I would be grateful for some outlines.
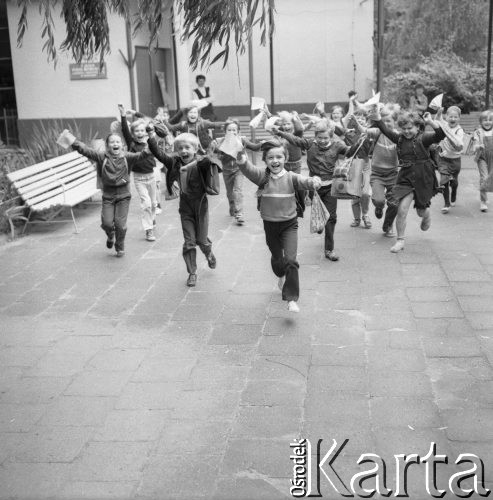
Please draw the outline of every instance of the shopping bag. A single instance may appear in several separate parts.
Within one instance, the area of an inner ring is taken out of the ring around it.
[[[310,233],[322,233],[328,220],[329,220],[330,215],[328,211],[317,192],[315,190],[313,197],[311,205],[310,226]]]
[[[463,146],[462,154],[467,155],[473,155],[474,153],[474,146],[475,142],[473,137],[472,134],[464,133],[463,140],[464,148]]]
[[[339,199],[353,199],[361,197],[364,179],[363,178],[363,171],[366,160],[353,157],[345,160],[335,167],[332,182],[331,195]]]
[[[70,133],[66,128],[59,136],[56,141],[62,148],[67,149],[75,142],[76,138],[75,136]]]
[[[170,194],[166,188],[164,191],[164,197],[166,201],[173,200],[179,197],[180,190],[177,182],[175,181],[172,186],[172,194]]]

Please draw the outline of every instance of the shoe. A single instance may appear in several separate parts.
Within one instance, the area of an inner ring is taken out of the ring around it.
[[[396,243],[390,248],[390,252],[394,253],[398,253],[399,251],[403,251],[405,246],[404,239],[397,239]]]
[[[372,225],[371,221],[368,215],[363,215],[362,218],[364,225],[364,227],[367,229],[369,229],[373,226]]]
[[[245,221],[242,214],[238,214],[234,217],[236,217],[236,221],[237,225],[243,225]]]
[[[282,290],[285,282],[285,276],[283,276],[278,279],[278,286],[279,290],[283,291]]]
[[[360,225],[360,219],[354,219],[352,223],[351,222],[350,227],[359,227]]]
[[[216,259],[212,251],[206,256],[209,268],[214,269],[216,268],[216,263],[217,263]]]
[[[229,211],[229,215],[231,216],[235,216],[235,213],[234,208],[230,207]]]
[[[422,217],[422,219],[420,227],[422,231],[426,231],[430,228],[431,224],[431,216],[429,212],[427,214]]]
[[[155,228],[156,224],[156,219],[154,219],[153,221],[153,225]]]
[[[387,229],[389,230],[384,231],[384,236],[390,238],[392,238],[396,236],[396,235],[392,229]]]
[[[339,256],[333,251],[335,250],[330,251],[326,250],[328,251],[325,251],[325,257],[329,260],[333,261],[337,261],[339,260]]]
[[[377,219],[381,219],[383,216],[383,208],[381,207],[376,207],[375,210],[375,216]]]
[[[162,212],[162,207],[161,209],[160,205],[158,205],[155,210],[156,215],[160,215]]]
[[[107,238],[106,242],[106,246],[109,250],[110,249],[113,247],[115,240],[115,235],[113,231]]]
[[[481,202],[480,207],[481,212],[486,212],[488,211],[488,207],[486,203],[485,202]]]
[[[125,253],[124,250],[117,250],[116,253],[116,257],[120,258],[123,257]]]
[[[189,276],[186,283],[186,286],[191,287],[195,287],[196,285],[197,279],[197,275],[195,274],[189,274]]]
[[[155,241],[156,239],[153,229],[148,229],[147,231],[146,229],[145,239],[148,241]]]
[[[296,301],[288,301],[288,303],[287,307],[289,312],[298,313],[300,312],[299,306],[297,305]]]
[[[441,211],[443,214],[447,214],[449,212],[449,208],[448,206],[444,206],[441,210]]]
[[[451,207],[455,207],[456,203],[455,202],[451,202],[450,205]]]

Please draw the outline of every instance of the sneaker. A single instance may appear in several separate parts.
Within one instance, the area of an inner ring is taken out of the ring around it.
[[[156,239],[153,229],[148,229],[147,231],[146,229],[145,239],[148,241],[155,241]]]
[[[195,287],[196,285],[197,279],[197,275],[195,274],[189,274],[189,276],[186,283],[186,286],[191,287]]]
[[[422,217],[422,219],[420,227],[422,231],[426,231],[430,228],[431,224],[431,216],[428,210],[428,213]]]
[[[337,261],[339,260],[339,256],[336,254],[334,250],[330,251],[326,250],[328,251],[325,251],[325,258],[332,261]]]
[[[351,222],[350,227],[359,227],[360,225],[360,219],[354,219],[352,223]]]
[[[282,290],[285,282],[285,276],[283,276],[278,279],[278,286],[279,290],[283,291]]]
[[[160,215],[162,212],[162,207],[161,209],[160,205],[158,205],[155,210],[156,215]]]
[[[381,207],[376,207],[375,210],[375,216],[377,219],[381,219],[383,216],[383,208]]]
[[[396,236],[396,235],[392,229],[387,229],[389,230],[384,231],[384,236],[390,238],[392,238]]]
[[[120,258],[123,257],[125,253],[124,250],[117,250],[116,253],[116,257]]]
[[[300,312],[299,306],[298,306],[296,301],[288,301],[288,303],[287,307],[289,312],[298,313]]]
[[[449,212],[449,208],[448,206],[444,206],[441,210],[441,211],[443,214],[447,214]]]
[[[481,202],[480,207],[481,212],[486,212],[488,211],[488,207],[486,203],[485,202]]]
[[[390,248],[390,252],[394,253],[398,253],[399,251],[403,251],[405,246],[404,239],[397,239],[396,243]]]
[[[456,203],[455,202],[451,202],[450,205],[451,207],[455,207]]]
[[[109,250],[110,249],[113,247],[115,240],[115,234],[113,231],[107,238],[106,242],[106,246]]]
[[[372,225],[371,221],[368,215],[363,215],[362,218],[364,225],[364,227],[367,229],[369,229],[373,226]]]
[[[242,214],[238,214],[234,217],[236,217],[236,221],[237,225],[243,225],[245,221]]]
[[[214,269],[216,268],[216,263],[217,263],[216,259],[212,251],[206,256],[209,268]]]

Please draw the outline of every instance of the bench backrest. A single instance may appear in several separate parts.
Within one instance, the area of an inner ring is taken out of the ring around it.
[[[96,188],[96,169],[92,162],[77,152],[72,152],[7,174],[8,179],[10,180],[18,193],[28,206],[36,205],[43,201],[56,197],[62,193],[67,193],[83,184],[87,184]]]

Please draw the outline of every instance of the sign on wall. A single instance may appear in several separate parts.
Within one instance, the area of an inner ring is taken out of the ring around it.
[[[70,71],[70,79],[73,80],[100,79],[107,79],[107,72],[106,63],[101,64],[98,62],[84,62],[86,63],[72,64],[69,65]]]

